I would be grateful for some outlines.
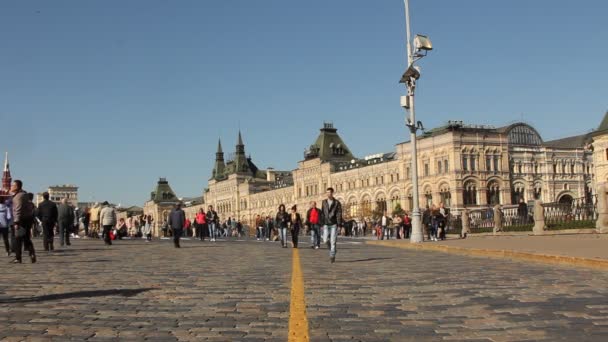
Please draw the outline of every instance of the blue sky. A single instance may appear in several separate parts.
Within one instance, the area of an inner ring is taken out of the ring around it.
[[[27,190],[39,192],[52,184],[74,183],[80,186],[80,199],[142,205],[159,177],[167,177],[179,197],[200,195],[211,173],[218,136],[222,138],[225,152],[233,152],[239,126],[242,130],[247,150],[259,167],[294,169],[306,146],[313,142],[323,121],[332,121],[357,156],[393,150],[396,143],[406,140],[403,111],[398,104],[404,89],[397,83],[405,67],[403,2],[358,0],[162,1],[24,1],[0,1],[0,150],[10,152],[13,175],[24,180]],[[423,73],[417,92],[417,116],[430,128],[452,119],[471,123],[501,125],[522,119],[536,127],[545,140],[583,133],[597,126],[608,107],[608,27],[605,20],[608,2],[601,0],[482,1],[411,0],[412,32],[429,34],[436,48],[421,62]]]

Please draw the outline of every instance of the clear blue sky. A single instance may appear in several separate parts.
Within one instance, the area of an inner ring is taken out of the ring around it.
[[[407,139],[399,99],[404,89],[397,83],[405,67],[403,1],[338,0],[128,1],[0,1],[0,151],[10,151],[13,175],[24,180],[27,190],[39,192],[52,184],[74,183],[80,186],[80,199],[142,205],[160,176],[167,177],[179,197],[200,195],[211,173],[218,136],[222,138],[225,152],[233,152],[240,124],[247,150],[261,168],[294,169],[304,150],[314,140],[323,121],[332,120],[357,156],[394,150],[394,144]],[[608,2],[604,0],[559,1],[411,0],[413,32],[429,34],[436,49],[422,62],[423,72],[417,95],[417,114],[428,128],[454,118],[472,123],[500,125],[523,119],[535,126],[546,140],[583,133],[597,126],[608,107]]]

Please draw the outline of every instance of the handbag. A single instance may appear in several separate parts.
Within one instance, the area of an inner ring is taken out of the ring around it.
[[[17,230],[16,228],[15,236],[18,238],[24,238],[26,236],[27,232],[27,231],[24,227],[20,226],[18,226]]]

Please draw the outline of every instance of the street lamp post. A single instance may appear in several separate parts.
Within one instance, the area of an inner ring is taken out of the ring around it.
[[[413,194],[412,233],[410,239],[411,243],[419,243],[423,242],[423,234],[419,201],[418,175],[417,152],[417,131],[424,129],[420,121],[416,121],[415,114],[415,102],[414,97],[415,93],[416,83],[420,76],[420,71],[418,67],[414,66],[414,63],[426,55],[426,51],[432,50],[432,45],[428,37],[419,35],[415,37],[414,42],[411,41],[409,6],[409,0],[404,0],[405,10],[406,30],[407,62],[408,67],[406,71],[403,75],[400,82],[406,84],[407,95],[401,97],[401,106],[410,114],[408,119],[406,113],[406,124],[410,131],[411,157],[411,163]],[[412,46],[412,42],[415,46],[415,52]]]

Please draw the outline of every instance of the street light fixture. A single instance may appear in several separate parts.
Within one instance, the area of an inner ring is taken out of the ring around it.
[[[418,130],[424,130],[423,126],[420,121],[416,121],[415,114],[414,99],[416,84],[421,75],[420,68],[414,65],[415,62],[426,56],[427,52],[433,49],[432,43],[428,37],[423,35],[418,35],[411,41],[409,7],[409,0],[404,0],[405,9],[406,29],[407,64],[408,68],[399,82],[405,84],[407,91],[407,95],[401,97],[401,104],[404,109],[410,113],[409,118],[406,117],[406,126],[410,129],[412,184],[413,190],[412,196],[413,200],[412,227],[412,233],[410,239],[411,243],[419,243],[423,242],[423,236],[421,216],[419,201],[417,151],[417,144],[416,135]]]

